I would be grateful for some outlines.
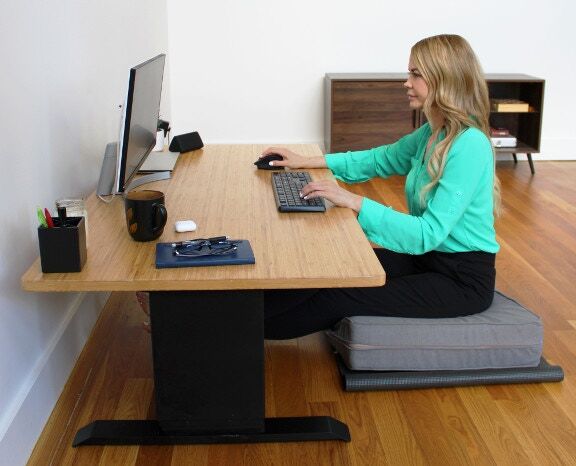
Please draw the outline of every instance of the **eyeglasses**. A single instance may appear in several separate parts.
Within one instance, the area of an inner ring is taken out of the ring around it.
[[[237,249],[238,241],[229,240],[224,237],[217,237],[219,238],[199,239],[184,241],[177,243],[172,243],[173,251],[174,255],[182,257],[198,257],[215,256],[228,255],[234,253]]]

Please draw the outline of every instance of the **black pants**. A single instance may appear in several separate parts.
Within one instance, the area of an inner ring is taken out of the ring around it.
[[[477,313],[487,309],[492,302],[495,284],[495,254],[483,252],[443,253],[434,251],[421,255],[398,254],[384,249],[374,249],[386,273],[386,284],[381,287],[359,288],[339,288],[292,290],[265,290],[265,338],[270,339],[285,339],[294,338],[330,328],[343,318],[353,316],[387,316],[429,318],[452,317]]]

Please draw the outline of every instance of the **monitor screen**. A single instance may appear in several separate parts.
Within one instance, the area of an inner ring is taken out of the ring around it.
[[[117,183],[116,190],[123,193],[155,145],[160,106],[165,58],[165,54],[161,54],[132,68],[130,72],[127,94],[118,149],[117,170]]]

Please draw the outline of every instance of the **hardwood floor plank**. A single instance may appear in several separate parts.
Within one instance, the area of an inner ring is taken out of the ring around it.
[[[115,419],[128,420],[134,420],[146,418],[150,401],[153,395],[153,382],[151,378],[144,379],[140,378],[134,379],[131,378],[126,381],[122,393],[115,415]]]
[[[134,466],[148,466],[152,465],[157,466],[170,466],[174,464],[182,465],[182,462],[176,463],[172,463],[172,458],[173,446],[140,446],[138,449],[138,455],[134,464]]]
[[[504,420],[535,464],[576,464],[576,458],[574,446],[576,441],[576,433],[575,426],[563,412],[559,410],[553,401],[547,394],[546,389],[540,384],[531,384],[525,386],[521,393],[517,389],[514,399],[502,400],[496,402],[497,407],[502,411]],[[503,389],[513,391],[508,386]]]
[[[211,446],[209,445],[184,445],[173,447],[171,454],[171,466],[183,466],[194,465],[203,466],[208,464],[208,459]]]
[[[428,459],[418,443],[410,426],[407,413],[403,410],[401,400],[403,393],[395,391],[389,391],[372,395],[370,401],[370,406],[371,412],[376,422],[376,427],[386,458],[386,464],[394,465],[405,464],[409,464],[414,466],[428,464]]]
[[[333,371],[327,370],[318,371],[318,367],[331,367],[334,363],[334,356],[327,340],[322,333],[318,333],[298,339],[298,348],[299,358],[304,385],[305,397],[309,402],[337,402],[339,398],[339,393],[341,385],[340,376],[335,366]]]
[[[353,452],[349,443],[327,441],[325,442],[319,442],[315,445],[316,449],[315,455],[318,460],[318,465],[324,465],[329,466],[336,465],[349,466],[353,465],[352,454]],[[310,403],[310,411],[312,416],[330,416],[341,420],[345,415],[339,402],[330,402],[314,402]],[[302,464],[310,461],[310,455],[307,453]],[[308,445],[301,446],[308,449]]]
[[[376,425],[380,420],[375,419],[370,408],[370,400],[373,398],[372,393],[365,393],[361,392],[349,393],[342,392],[340,395],[341,411],[343,414],[340,420],[348,425],[351,435],[352,440],[348,447],[351,448],[351,455],[357,465],[388,464],[386,453],[380,438]]]
[[[545,384],[544,387],[554,402],[556,408],[561,410],[570,420],[572,424],[576,426],[576,375],[573,375],[566,377],[565,382],[560,384]]]
[[[298,349],[297,345],[293,344],[287,344],[279,345],[272,345],[269,352],[271,359],[271,374],[273,378],[274,413],[278,417],[303,416],[310,415],[308,403],[306,401],[304,390],[304,380],[300,369]]]
[[[468,387],[457,389],[458,394],[462,400],[466,410],[469,414],[474,423],[476,429],[481,436],[496,465],[527,464],[531,464],[531,459],[527,454],[523,446],[518,440],[512,431],[508,427],[501,413],[493,409],[493,403],[495,399],[485,387]]]
[[[102,454],[98,463],[99,466],[133,466],[137,459],[139,447],[138,446],[124,447],[119,448],[115,446],[105,446],[103,449]]]
[[[432,389],[430,390],[414,390],[406,391],[401,400],[401,405],[417,443],[422,451],[426,452],[426,459],[432,464],[496,464],[457,393],[456,389]]]
[[[503,249],[498,253],[496,266],[497,270],[496,288],[514,298],[526,307],[541,317],[547,328],[556,329],[568,329],[567,318],[576,312],[575,304],[568,299],[564,294],[559,292],[556,286],[549,281],[549,277],[545,276],[522,255],[510,248],[511,244],[507,241],[499,240]]]

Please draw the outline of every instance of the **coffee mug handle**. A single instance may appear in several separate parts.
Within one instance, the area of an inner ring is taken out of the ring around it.
[[[167,211],[164,204],[160,203],[157,203],[153,206],[155,210],[155,225],[152,231],[155,233],[164,227],[167,221]]]

